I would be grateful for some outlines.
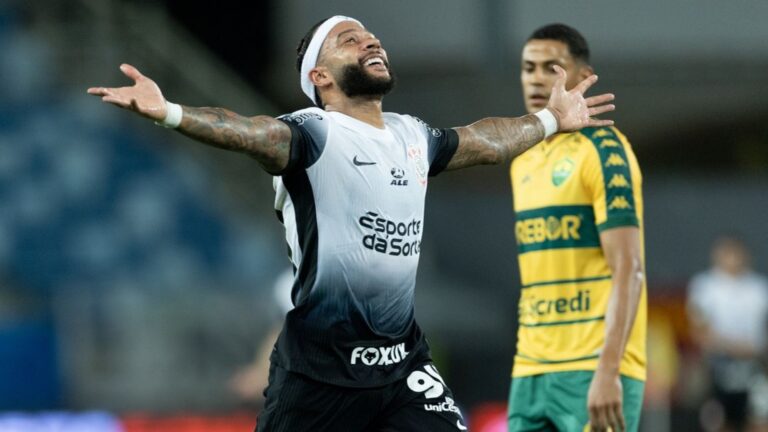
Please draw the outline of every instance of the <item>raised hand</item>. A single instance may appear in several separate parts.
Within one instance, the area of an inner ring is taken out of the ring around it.
[[[166,116],[166,101],[156,83],[149,78],[143,75],[133,66],[126,64],[122,64],[119,69],[128,77],[134,81],[134,85],[129,87],[110,88],[104,87],[91,87],[87,91],[90,95],[101,96],[102,101],[113,104],[125,109],[131,110],[156,121],[162,121]]]
[[[591,97],[585,99],[584,94],[598,79],[597,75],[592,75],[582,81],[568,92],[565,87],[567,76],[565,70],[556,64],[554,68],[559,76],[555,83],[547,106],[558,118],[560,132],[576,131],[586,127],[599,127],[613,125],[613,121],[597,119],[592,117],[614,110],[616,106],[606,103],[614,100],[614,95],[609,93]]]

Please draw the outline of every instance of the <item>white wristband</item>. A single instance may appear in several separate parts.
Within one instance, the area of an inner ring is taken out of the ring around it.
[[[556,117],[550,110],[545,108],[533,114],[538,117],[544,127],[545,133],[545,138],[549,137],[558,131],[558,122]]]
[[[157,125],[165,127],[174,129],[178,127],[181,123],[183,115],[183,110],[181,105],[173,103],[166,101],[166,111],[167,111],[165,119],[162,121],[155,122]]]

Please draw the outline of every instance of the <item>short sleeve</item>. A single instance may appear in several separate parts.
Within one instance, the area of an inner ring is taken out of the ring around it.
[[[281,172],[272,174],[283,175],[298,169],[305,169],[313,165],[319,158],[326,144],[330,119],[323,110],[316,108],[310,108],[277,117],[291,129],[290,155],[288,164]]]
[[[611,128],[585,128],[580,131],[592,144],[588,154],[583,163],[582,174],[584,183],[591,197],[597,227],[600,232],[612,228],[624,226],[639,226],[641,218],[639,201],[641,184],[639,167],[628,143]]]
[[[430,127],[427,123],[416,117],[412,117],[417,123],[422,132],[426,136],[428,144],[428,148],[429,176],[435,176],[441,172],[446,168],[456,151],[458,146],[458,133],[453,129],[440,129]]]

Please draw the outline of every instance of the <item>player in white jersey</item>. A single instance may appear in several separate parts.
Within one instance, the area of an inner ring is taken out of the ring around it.
[[[195,108],[168,103],[155,83],[128,64],[120,68],[136,85],[116,88],[95,87],[87,90],[102,100],[136,112],[206,144],[248,154],[275,176],[276,208],[285,228],[295,275],[292,297],[295,307],[289,314],[273,353],[267,397],[257,431],[451,431],[467,429],[453,397],[431,361],[424,337],[413,317],[413,292],[423,229],[424,203],[428,177],[446,169],[456,169],[482,164],[504,163],[553,133],[613,124],[608,120],[598,120],[593,117],[614,109],[610,93],[585,99],[583,93],[598,79],[592,75],[570,91],[564,90],[565,72],[561,69],[546,110],[517,118],[486,118],[468,126],[449,129],[433,129],[414,117],[382,112],[382,99],[395,85],[388,58],[379,40],[355,19],[335,15],[313,27],[300,44],[298,61],[302,90],[317,106],[274,119],[266,116],[244,117],[220,108]]]

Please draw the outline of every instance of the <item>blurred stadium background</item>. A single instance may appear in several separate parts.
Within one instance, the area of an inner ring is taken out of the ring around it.
[[[385,101],[385,110],[415,114],[435,126],[459,126],[488,115],[521,115],[524,111],[519,85],[519,53],[527,35],[541,24],[560,21],[580,29],[590,43],[602,90],[617,94],[616,122],[633,144],[645,174],[647,264],[650,298],[650,373],[643,427],[646,431],[698,430],[697,414],[706,386],[699,357],[689,338],[684,311],[685,288],[690,275],[707,267],[709,244],[720,231],[741,232],[749,241],[757,271],[768,272],[768,25],[768,4],[763,0],[674,2],[447,0],[392,1],[311,0],[194,2],[177,0],[1,0],[0,5],[0,412],[0,430],[178,431],[251,430],[259,407],[241,403],[226,385],[234,371],[249,361],[275,314],[271,285],[286,264],[282,227],[273,215],[271,181],[249,158],[206,148],[85,95],[87,86],[127,84],[117,65],[128,61],[157,81],[168,99],[190,105],[224,106],[244,114],[281,114],[307,106],[295,73],[295,45],[313,23],[336,12],[358,17],[384,42],[400,85]],[[437,362],[476,430],[492,430],[491,420],[506,399],[514,347],[518,286],[510,188],[505,167],[447,173],[431,182],[417,296],[417,316],[431,340]]]

